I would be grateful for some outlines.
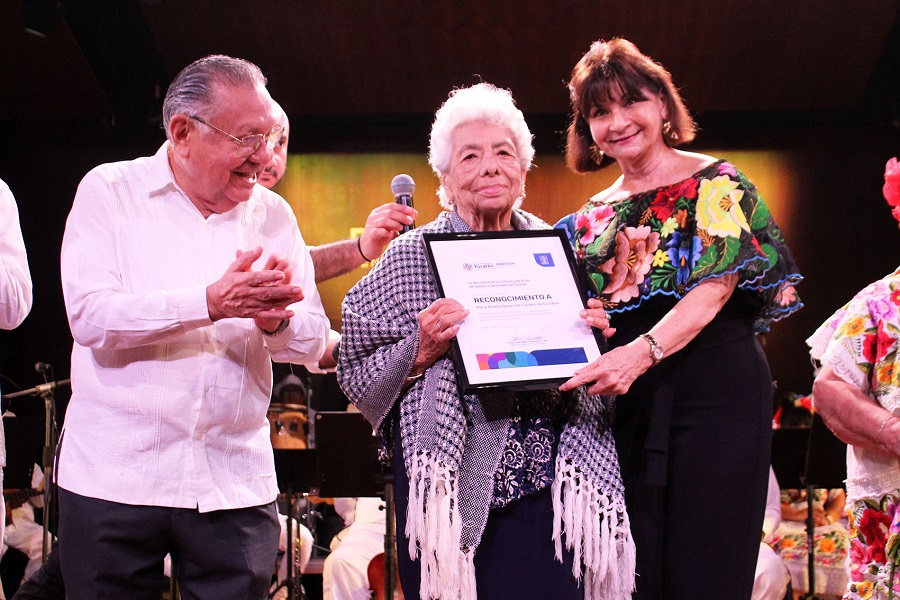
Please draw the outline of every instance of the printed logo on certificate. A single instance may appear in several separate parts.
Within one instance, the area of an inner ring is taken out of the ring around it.
[[[441,296],[459,301],[469,312],[451,346],[451,353],[465,392],[495,388],[520,390],[556,387],[571,377],[576,369],[583,367],[600,356],[601,338],[578,314],[586,305],[586,297],[577,277],[573,255],[565,233],[559,230],[423,234],[427,253]]]

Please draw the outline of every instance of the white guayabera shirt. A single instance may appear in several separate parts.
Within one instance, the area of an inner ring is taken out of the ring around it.
[[[201,512],[261,505],[275,500],[277,487],[266,413],[272,385],[271,361],[303,363],[317,361],[324,351],[329,324],[315,286],[312,262],[291,208],[279,195],[256,185],[250,199],[225,213],[203,217],[176,184],[163,146],[154,156],[96,167],[80,183],[67,224],[62,247],[62,279],[67,312],[74,340],[71,370],[72,394],[61,439],[58,479],[62,488],[84,496],[128,504],[198,508]],[[284,331],[265,336],[251,319],[228,318],[212,323],[207,312],[206,287],[221,277],[240,251],[259,246],[265,250],[255,270],[272,254],[289,258],[293,283],[302,286],[306,298],[290,307],[295,314]]]

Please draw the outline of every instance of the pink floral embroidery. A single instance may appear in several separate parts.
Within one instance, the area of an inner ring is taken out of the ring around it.
[[[891,206],[900,206],[900,163],[895,156],[887,162],[885,167],[883,191],[884,197]]]
[[[575,226],[577,230],[585,229],[585,233],[581,237],[580,242],[582,246],[586,246],[590,244],[600,235],[604,232],[615,215],[615,211],[611,206],[604,204],[593,208],[588,211],[577,213]]]
[[[870,561],[876,561],[883,564],[886,562],[885,548],[890,522],[890,518],[881,511],[870,509],[864,512],[859,523],[859,530],[863,535],[868,546],[868,554],[867,559]]]
[[[599,271],[610,275],[610,282],[601,293],[609,295],[611,302],[627,301],[640,295],[640,286],[651,267],[654,255],[659,245],[659,233],[652,231],[649,226],[627,227],[617,233],[616,240],[615,256],[601,265]]]
[[[719,174],[725,174],[729,175],[734,178],[737,178],[737,173],[736,169],[733,164],[726,162],[722,162],[719,168]]]

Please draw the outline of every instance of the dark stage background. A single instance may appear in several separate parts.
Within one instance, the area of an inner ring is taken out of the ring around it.
[[[558,168],[567,118],[566,78],[591,40],[623,35],[672,71],[702,129],[692,149],[726,156],[768,156],[760,168],[774,190],[762,187],[807,279],[798,289],[807,306],[799,314],[774,326],[765,343],[780,394],[809,392],[813,375],[804,341],[824,319],[866,284],[900,264],[900,232],[880,194],[884,162],[900,152],[900,5],[895,1],[781,1],[587,2],[349,2],[133,0],[62,1],[3,0],[0,9],[0,175],[17,197],[36,292],[33,312],[19,330],[0,333],[0,385],[5,393],[42,383],[33,366],[37,360],[53,364],[57,379],[68,378],[70,343],[59,280],[59,247],[69,207],[80,178],[96,164],[151,154],[163,141],[158,112],[168,82],[187,62],[217,51],[254,60],[269,77],[271,92],[292,117],[290,177],[302,182],[307,163],[340,158],[418,156],[423,169],[431,115],[453,87],[485,80],[511,89],[535,134],[538,168],[530,174],[526,207],[551,221],[579,207],[586,189],[600,190],[605,173],[586,180]],[[291,198],[306,238],[315,244],[346,236],[374,206],[387,200],[391,171],[354,199],[355,222],[327,224],[340,202],[325,192],[314,198]],[[427,174],[418,178],[417,204],[426,215],[437,211]],[[42,411],[39,400],[16,401],[16,412]],[[330,294],[340,296],[360,273],[335,282]],[[45,38],[25,32],[25,26],[45,29]],[[327,308],[336,323],[337,297]]]

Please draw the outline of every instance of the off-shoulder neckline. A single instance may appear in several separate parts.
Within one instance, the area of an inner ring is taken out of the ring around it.
[[[605,199],[599,200],[595,198],[604,192],[599,192],[590,199],[589,202],[607,204],[614,204],[624,202],[631,198],[642,196],[649,194],[655,194],[662,190],[681,184],[688,180],[696,178],[713,168],[717,168],[722,164],[727,163],[726,159],[718,158],[708,165],[700,168],[683,179],[639,192],[629,193],[623,196],[615,194]]]

